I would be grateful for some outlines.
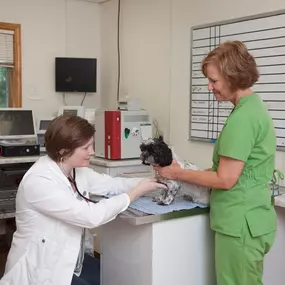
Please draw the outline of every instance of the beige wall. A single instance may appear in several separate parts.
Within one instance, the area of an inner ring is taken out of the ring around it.
[[[191,26],[218,21],[253,15],[259,13],[267,12],[285,8],[285,2],[281,0],[273,0],[269,2],[263,2],[256,0],[247,1],[245,0],[237,1],[229,0],[225,1],[221,0],[216,1],[198,0],[191,1],[183,0],[173,0],[172,27],[172,61],[171,65],[172,75],[171,85],[172,87],[171,94],[172,104],[170,116],[171,117],[170,134],[170,138],[171,142],[183,157],[187,157],[205,168],[210,165],[213,146],[205,143],[196,143],[187,141],[188,128],[189,112],[189,96],[190,52],[189,54],[190,46],[189,35]],[[283,162],[285,157],[285,153],[278,152],[276,166],[285,171],[285,165]],[[178,128],[181,116],[184,123],[180,123],[181,128]]]
[[[121,86],[120,91],[121,97],[140,98],[142,107],[149,110],[154,119],[158,120],[160,129],[168,142],[173,145],[177,154],[185,159],[189,159],[202,167],[208,167],[211,163],[213,145],[206,143],[188,142],[189,116],[190,33],[191,26],[267,12],[285,8],[285,2],[281,0],[273,0],[269,2],[261,2],[257,0],[246,1],[220,0],[215,1],[199,0],[121,0],[121,46]],[[54,92],[54,57],[58,56],[97,57],[99,65],[98,88],[97,94],[89,94],[85,102],[85,106],[114,108],[116,104],[117,72],[116,30],[117,18],[117,0],[113,0],[100,4],[82,0],[0,0],[0,21],[18,23],[22,24],[23,82],[23,106],[34,109],[37,117],[54,115],[59,105],[63,105],[61,94]],[[69,105],[77,105],[81,103],[82,95],[67,94],[66,100]],[[285,172],[285,153],[278,151],[276,166]]]
[[[147,109],[155,119],[159,121],[163,134],[169,138],[170,89],[171,79],[170,69],[171,57],[171,42],[170,37],[171,23],[170,19],[171,17],[170,0],[143,0],[145,1],[121,0],[120,40],[121,60],[121,78],[120,93],[122,99],[126,97],[133,98],[140,98],[142,107]],[[117,51],[116,47],[117,11],[117,1],[113,0],[102,5],[103,9],[101,26],[102,38],[102,65],[104,66],[102,70],[102,103],[105,107],[112,108],[116,107],[117,89]]]
[[[213,145],[206,143],[188,142],[189,116],[190,34],[191,26],[199,25],[272,11],[285,8],[285,2],[281,0],[273,0],[269,2],[263,2],[256,0],[243,0],[239,1],[229,0],[219,0],[215,1],[203,0],[121,0],[122,4],[121,44],[122,60],[122,81],[121,96],[127,94],[131,97],[137,97],[141,98],[143,108],[147,108],[159,122],[161,128],[166,138],[173,146],[179,156],[192,161],[202,167],[210,167]],[[103,57],[105,71],[113,70],[115,77],[116,63],[116,50],[106,44],[116,37],[116,22],[110,23],[110,19],[116,16],[117,1],[113,0],[102,5],[104,13],[102,14],[101,31],[103,36],[102,43],[102,49],[107,49]],[[112,81],[103,95],[109,98],[105,101],[107,107],[114,106],[116,98]],[[285,172],[285,153],[278,151],[276,166]],[[103,71],[102,77],[106,79],[109,74]],[[111,57],[112,61],[107,62],[105,57]]]
[[[22,25],[22,37],[23,93],[23,106],[29,108],[33,108],[37,119],[42,116],[51,116],[57,112],[59,105],[62,105],[62,93],[55,93],[54,72],[54,57],[59,56],[90,57],[98,57],[100,65],[100,5],[82,1],[68,0],[0,0],[0,22],[8,22],[17,23]],[[97,94],[90,94],[86,96],[85,105],[91,107],[100,106],[100,89]],[[83,94],[66,94],[66,100],[69,105],[79,105],[83,97]]]

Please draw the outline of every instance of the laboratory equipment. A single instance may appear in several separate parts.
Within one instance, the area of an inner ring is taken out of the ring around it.
[[[150,116],[147,111],[143,110],[131,111],[109,110],[97,110],[95,116],[96,133],[95,134],[95,156],[113,160],[120,159],[124,159],[139,158],[141,152],[139,147],[142,141],[152,137],[152,121]]]

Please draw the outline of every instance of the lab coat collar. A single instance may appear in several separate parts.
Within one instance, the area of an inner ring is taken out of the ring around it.
[[[57,163],[47,155],[44,158],[44,159],[51,171],[55,174],[64,182],[70,187],[71,187],[70,183],[67,178],[62,171]]]

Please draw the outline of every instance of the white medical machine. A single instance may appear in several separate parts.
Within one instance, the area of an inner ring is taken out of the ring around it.
[[[117,102],[118,108],[119,110],[126,111],[137,111],[141,110],[141,106],[140,101],[138,98],[135,98],[131,99],[120,100]]]
[[[85,117],[85,107],[83,106],[61,106],[58,111],[58,116],[62,115],[66,115],[79,116],[83,118]]]
[[[96,127],[95,140],[95,156],[113,160],[126,159],[139,158],[141,152],[139,147],[142,141],[152,137],[152,121],[150,116],[147,111],[143,110],[131,111],[109,110],[97,110],[95,116]]]
[[[86,119],[87,120],[92,124],[94,125],[95,123],[95,115],[96,109],[94,108],[86,108],[83,106],[61,106],[58,111],[58,116],[63,115],[72,115],[79,116]]]
[[[38,120],[37,133],[38,142],[40,146],[40,152],[44,152],[46,151],[45,146],[45,133],[47,129],[48,126],[53,119],[52,117],[48,117],[46,118],[42,118]]]

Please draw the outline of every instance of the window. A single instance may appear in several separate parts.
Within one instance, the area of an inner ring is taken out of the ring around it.
[[[22,93],[21,56],[21,26],[18,24],[0,23],[0,108],[7,107],[22,107]]]
[[[0,66],[0,108],[7,107],[9,107],[9,72],[7,67],[4,67]]]

